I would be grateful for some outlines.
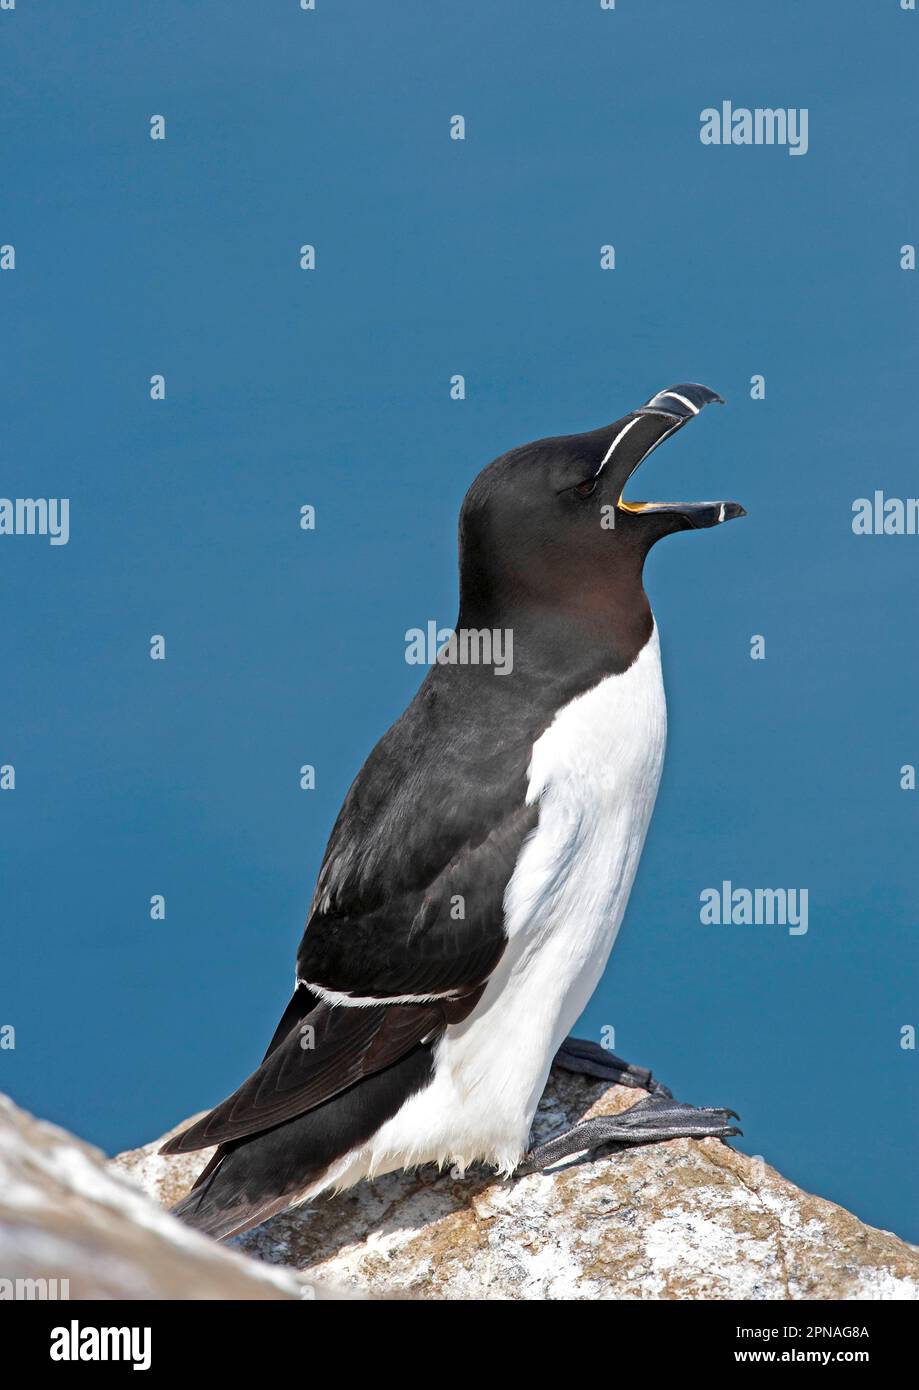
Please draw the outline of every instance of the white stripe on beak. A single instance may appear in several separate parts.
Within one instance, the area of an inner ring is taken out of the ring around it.
[[[599,467],[595,476],[599,476],[618,445],[632,427],[639,422],[640,417],[636,416],[626,424],[611,443]]]
[[[674,391],[663,391],[656,394],[648,403],[649,406],[653,406],[662,400],[668,398],[676,400],[685,406],[695,415],[700,414],[700,409],[684,396]]]

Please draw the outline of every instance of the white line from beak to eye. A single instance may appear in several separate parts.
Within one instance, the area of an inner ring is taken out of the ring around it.
[[[675,399],[684,405],[691,411],[693,415],[697,415],[700,411],[700,407],[696,406],[684,396],[674,391],[664,391],[656,394],[647,404],[652,405],[665,398]]]
[[[638,423],[641,417],[637,416],[625,425],[612,442],[607,451],[599,467],[595,476],[599,476],[605,466],[620,442],[632,427]]]

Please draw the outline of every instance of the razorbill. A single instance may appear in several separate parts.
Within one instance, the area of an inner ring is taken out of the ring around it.
[[[653,449],[720,396],[698,384],[671,386],[610,426],[515,447],[482,470],[464,498],[459,521],[460,607],[456,630],[513,632],[514,668],[499,678],[484,664],[434,664],[408,708],[376,745],[349,790],[329,840],[298,955],[295,989],[260,1066],[231,1096],[161,1149],[168,1155],[219,1145],[191,1192],[174,1209],[186,1222],[221,1239],[245,1230],[289,1206],[404,1166],[485,1163],[508,1175],[603,1145],[734,1134],[734,1111],[683,1106],[646,1071],[567,1035],[600,980],[623,916],[655,799],[664,755],[666,718],[658,635],[641,577],[649,547],[671,532],[712,526],[745,513],[736,502],[661,503],[622,500],[628,478]],[[554,1058],[565,1067],[646,1088],[651,1094],[619,1116],[593,1119],[527,1154],[530,1125]]]

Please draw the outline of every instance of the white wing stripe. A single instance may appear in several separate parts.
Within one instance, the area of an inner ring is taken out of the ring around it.
[[[323,1001],[334,1006],[369,1007],[381,1005],[428,1003],[443,999],[450,999],[460,997],[460,992],[455,990],[442,993],[415,995],[355,996],[345,992],[335,991],[299,978],[297,983],[303,985]]]

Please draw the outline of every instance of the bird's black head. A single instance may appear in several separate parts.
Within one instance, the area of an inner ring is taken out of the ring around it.
[[[710,527],[746,513],[737,502],[624,502],[624,487],[643,460],[664,440],[696,416],[707,403],[722,399],[708,388],[695,384],[681,384],[659,392],[640,408],[605,427],[581,434],[547,438],[515,449],[495,460],[480,473],[466,495],[460,516],[461,624],[490,626],[570,623],[601,641],[605,633],[622,647],[649,628],[650,616],[642,585],[642,565],[650,547],[663,536],[681,530]]]

